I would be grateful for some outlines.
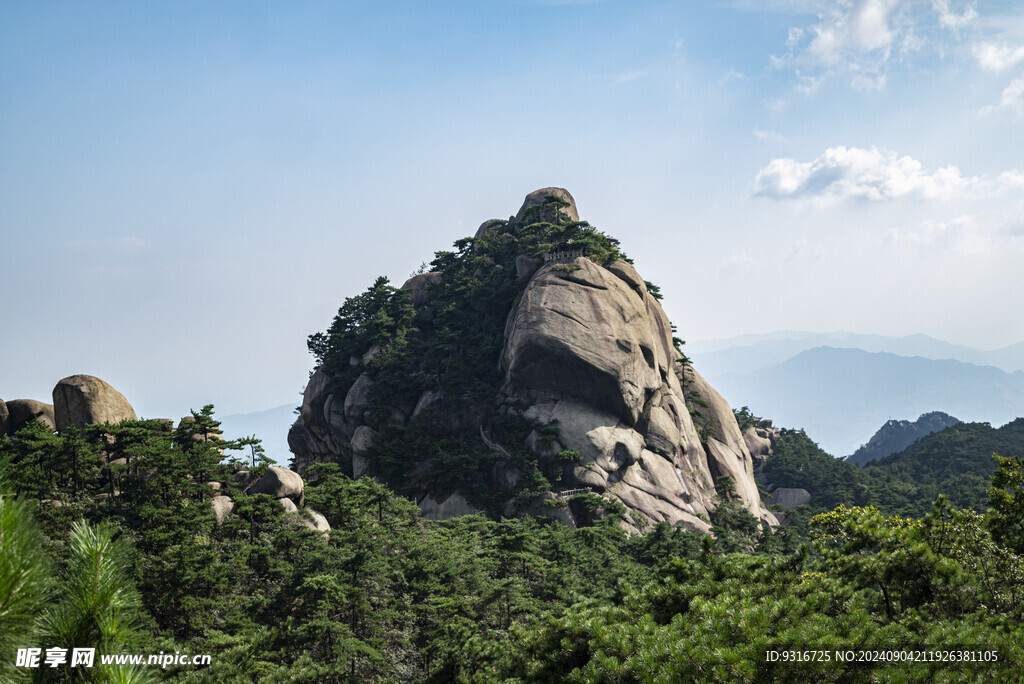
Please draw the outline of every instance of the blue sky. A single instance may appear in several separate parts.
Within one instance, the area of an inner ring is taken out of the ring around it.
[[[56,380],[78,372],[111,381],[146,416],[177,416],[211,401],[221,414],[264,409],[298,399],[311,365],[304,338],[326,327],[344,298],[361,292],[381,273],[399,284],[421,263],[489,218],[513,215],[529,190],[556,184],[573,192],[582,217],[618,238],[645,278],[661,285],[666,308],[684,338],[696,340],[783,329],[929,335],[983,349],[1023,340],[1024,182],[1024,14],[1010,2],[907,0],[675,2],[620,1],[362,2],[0,2],[0,340],[0,397],[47,399]]]

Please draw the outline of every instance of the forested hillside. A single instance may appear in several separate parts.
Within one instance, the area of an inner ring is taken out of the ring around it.
[[[763,467],[763,479],[776,487],[801,488],[808,491],[812,498],[805,515],[827,511],[841,504],[875,506],[885,513],[917,517],[925,515],[939,495],[945,495],[952,506],[984,512],[988,507],[988,487],[996,466],[992,454],[1008,457],[1024,458],[1024,419],[1019,419],[995,429],[986,423],[960,423],[921,438],[902,451],[860,468],[846,460],[837,459],[824,451],[803,431],[782,429],[773,453]]]
[[[733,497],[712,514],[714,538],[661,524],[644,536],[627,536],[622,527],[622,506],[589,494],[593,520],[576,530],[544,517],[490,520],[479,514],[442,522],[424,521],[415,505],[368,479],[351,480],[333,464],[314,465],[307,474],[306,503],[324,514],[332,525],[328,537],[309,529],[268,494],[246,494],[230,484],[240,469],[263,470],[257,450],[208,438],[219,430],[210,406],[175,430],[153,421],[130,421],[55,435],[35,422],[0,442],[0,596],[16,597],[0,611],[1,676],[7,681],[72,681],[73,676],[95,681],[338,682],[791,681],[863,681],[869,671],[887,681],[965,681],[1019,671],[1024,664],[1022,616],[1022,462],[1003,461],[988,518],[939,503],[921,520],[885,515],[872,507],[840,507],[809,522],[809,539],[790,528],[763,528]],[[210,654],[210,666],[36,669],[12,667],[16,648],[92,646],[101,652]],[[769,662],[766,651],[784,647],[837,649],[877,647],[970,648],[986,653],[978,663]],[[238,506],[220,525],[210,506],[212,481],[223,482]]]

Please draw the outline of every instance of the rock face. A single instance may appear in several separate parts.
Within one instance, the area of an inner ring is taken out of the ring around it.
[[[54,409],[52,405],[29,399],[18,399],[5,403],[9,414],[6,423],[7,434],[14,434],[30,421],[34,419],[53,431],[57,430],[54,418]]]
[[[772,525],[776,518],[761,507],[750,449],[727,402],[684,359],[674,346],[672,324],[633,266],[622,259],[600,264],[582,256],[573,259],[557,253],[543,264],[526,255],[515,259],[513,276],[523,289],[506,319],[503,350],[495,361],[502,376],[494,399],[500,413],[523,416],[539,426],[524,442],[541,463],[555,464],[563,451],[579,453],[578,459],[564,457],[559,490],[585,489],[623,503],[632,513],[624,524],[631,532],[643,532],[659,521],[708,532],[708,515],[718,504],[726,478],[751,514]],[[288,436],[298,470],[315,461],[332,460],[360,473],[373,471],[373,443],[380,425],[365,426],[362,412],[372,391],[372,378],[365,372],[347,387],[331,391],[332,379],[317,369],[306,386],[301,414]],[[517,215],[508,221],[486,221],[477,232],[504,231],[516,237],[527,223],[578,221],[573,197],[561,188],[544,188],[528,195]],[[437,391],[424,391],[411,406],[395,407],[392,423],[410,426],[428,416],[445,426],[480,426],[482,440],[489,442],[478,414]],[[531,513],[550,515],[570,525],[585,524],[586,513],[552,492],[549,501],[523,504],[510,497],[505,503],[504,514]],[[424,518],[441,519],[478,511],[460,492],[433,497],[428,491],[418,497]],[[514,469],[495,466],[492,477],[496,492],[511,491],[519,475]],[[430,469],[429,461],[410,460],[410,475]],[[549,194],[563,199],[568,205],[543,204]]]
[[[0,436],[6,435],[6,427],[9,415],[9,411],[5,402],[0,398]]]
[[[63,431],[69,427],[83,428],[86,424],[117,423],[123,420],[137,420],[137,415],[127,400],[114,388],[99,378],[87,375],[76,375],[61,379],[53,389],[53,404],[57,432]]]
[[[564,269],[553,263],[540,268],[531,279],[514,314],[510,317],[501,364],[506,373],[502,391],[508,406],[522,410],[526,416],[557,427],[559,445],[582,454],[582,463],[573,468],[569,484],[615,498],[643,516],[648,524],[634,527],[638,532],[651,523],[664,521],[707,532],[706,516],[717,504],[716,480],[728,476],[748,511],[773,524],[775,519],[760,506],[751,456],[728,404],[693,368],[683,365],[672,343],[672,328],[659,303],[646,290],[643,280],[629,263],[620,260],[603,267],[581,256]]]

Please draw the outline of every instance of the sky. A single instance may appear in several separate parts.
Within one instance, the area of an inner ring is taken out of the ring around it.
[[[725,0],[718,2],[544,0],[263,2],[61,2],[0,0],[0,397],[48,400],[55,382],[76,372],[97,375],[121,391],[144,417],[177,417],[212,402],[221,416],[298,402],[313,362],[304,345],[309,334],[326,329],[341,303],[384,275],[399,285],[425,261],[490,218],[514,215],[528,191],[552,185],[569,189],[583,219],[618,238],[644,278],[661,286],[666,310],[685,340],[712,339],[784,329],[931,336],[985,350],[1024,340],[1024,13],[1016,3],[954,0]]]

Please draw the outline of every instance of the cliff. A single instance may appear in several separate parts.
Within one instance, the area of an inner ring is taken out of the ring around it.
[[[320,363],[306,387],[300,416],[288,435],[298,471],[317,461],[339,461],[356,477],[369,473],[416,499],[427,517],[449,517],[483,509],[494,515],[546,514],[571,525],[582,524],[611,500],[628,508],[625,526],[640,533],[659,520],[707,532],[709,515],[723,495],[737,496],[752,514],[774,525],[774,516],[761,508],[750,453],[728,403],[684,359],[662,307],[614,240],[580,220],[570,193],[556,187],[530,193],[519,212],[507,221],[487,220],[473,237],[456,242],[457,252],[439,252],[433,271],[415,276],[397,290],[380,281],[365,294],[347,301],[328,333],[311,336],[310,347]]]

